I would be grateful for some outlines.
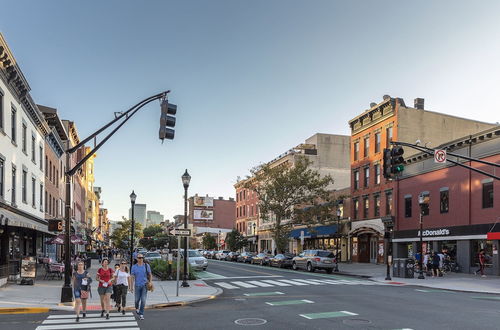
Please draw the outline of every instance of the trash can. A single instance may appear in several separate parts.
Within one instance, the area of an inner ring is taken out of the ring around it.
[[[400,277],[400,267],[399,269],[400,259],[398,258],[394,258],[393,261],[392,267],[393,273],[393,277]]]
[[[401,270],[402,270],[403,274],[402,272],[401,277],[406,278],[414,278],[414,272],[415,260],[412,258],[408,258],[406,259],[402,259],[401,261],[403,266]]]

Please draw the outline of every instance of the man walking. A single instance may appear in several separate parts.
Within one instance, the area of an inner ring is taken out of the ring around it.
[[[476,276],[479,271],[482,277],[486,277],[485,273],[484,275],[484,270],[486,261],[485,250],[483,249],[481,249],[478,255],[479,263],[479,269],[475,272]]]
[[[135,292],[135,307],[140,320],[144,320],[144,309],[146,304],[147,294],[147,284],[152,281],[152,275],[150,265],[144,263],[144,257],[140,252],[137,256],[137,263],[131,267],[132,287]]]

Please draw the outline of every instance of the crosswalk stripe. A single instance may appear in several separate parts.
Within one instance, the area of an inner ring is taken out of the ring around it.
[[[74,322],[72,324],[50,325],[46,325],[38,326],[35,330],[50,330],[73,329],[83,329],[98,328],[102,328],[102,322],[96,323],[89,323],[81,324]],[[113,330],[117,330],[116,327],[130,327],[138,325],[136,321],[131,322],[114,322],[106,323],[105,328],[113,328]]]
[[[309,280],[297,279],[293,279],[293,281],[296,281],[309,284],[316,285],[321,285],[325,283],[322,283],[316,282]]]
[[[245,282],[239,281],[230,282],[233,283],[231,284],[242,286],[240,287],[249,288],[255,288],[256,286]]]
[[[292,285],[288,284],[272,280],[262,280],[262,282],[264,282],[272,284],[279,286],[290,286]]]
[[[280,280],[278,281],[283,282],[298,286],[307,286],[308,284],[295,281],[289,280]]]
[[[249,283],[262,287],[272,287],[273,285],[266,283],[265,283],[258,281],[248,281]]]
[[[311,281],[315,281],[320,283],[335,284],[342,284],[341,282],[334,280],[321,280],[320,280],[315,279]]]
[[[239,287],[235,286],[234,286],[228,283],[222,282],[217,282],[213,283],[224,288],[229,289],[236,289]]]
[[[46,318],[48,319],[73,319],[75,318],[75,314],[66,314],[64,315],[51,315]],[[115,312],[111,312],[109,313],[110,317],[121,316],[119,317],[126,316],[133,316],[133,313],[128,312],[124,315],[121,314],[123,313]],[[92,314],[88,314],[87,313],[86,318],[97,318],[101,317],[100,313],[93,313]]]
[[[102,318],[104,319],[99,320],[99,322],[110,322],[131,321],[135,321],[135,317],[131,316],[127,317],[116,317],[108,319]],[[47,319],[42,322],[42,324],[62,324],[67,323],[71,320],[65,319]],[[94,319],[80,318],[79,322],[82,323],[90,323],[95,322],[98,320]],[[77,317],[73,316],[71,321],[72,321]]]

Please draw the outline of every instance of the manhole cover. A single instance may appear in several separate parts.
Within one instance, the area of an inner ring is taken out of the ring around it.
[[[244,319],[239,319],[234,321],[235,323],[239,325],[250,326],[256,326],[265,324],[267,321],[263,319],[257,318],[242,318]]]
[[[371,322],[370,320],[362,319],[345,319],[347,320],[343,320],[343,323],[347,325],[352,325],[356,326],[359,325],[363,325],[370,324]]]

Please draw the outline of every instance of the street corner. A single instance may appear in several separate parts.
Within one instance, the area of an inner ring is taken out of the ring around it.
[[[4,307],[0,308],[0,315],[19,314],[31,314],[48,313],[51,309],[47,307]]]

